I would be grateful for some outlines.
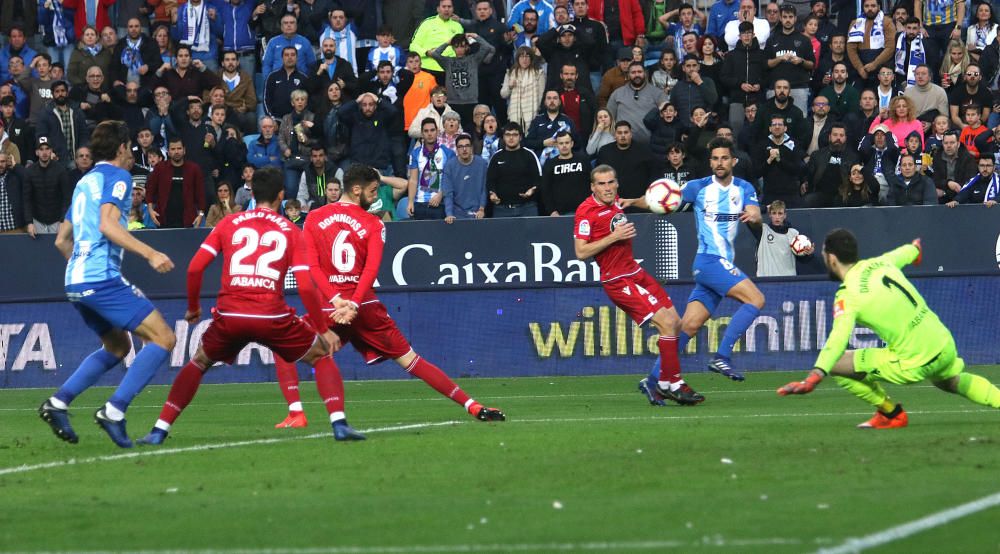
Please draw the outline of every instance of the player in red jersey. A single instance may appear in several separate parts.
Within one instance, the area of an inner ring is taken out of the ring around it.
[[[222,284],[211,323],[202,338],[196,353],[175,379],[159,417],[152,430],[140,443],[145,444],[162,444],[175,420],[194,397],[204,374],[217,361],[231,363],[248,343],[257,342],[270,348],[276,356],[288,360],[303,360],[316,367],[316,383],[330,416],[335,438],[339,440],[362,440],[366,438],[351,428],[345,419],[342,376],[330,356],[340,345],[340,338],[329,329],[322,311],[321,301],[312,282],[307,265],[301,261],[301,231],[277,211],[283,199],[283,176],[277,169],[267,168],[254,173],[252,186],[256,209],[227,216],[213,229],[191,261],[188,270],[188,309],[184,318],[191,323],[201,320],[200,291],[204,270],[221,253],[223,260]],[[295,274],[302,300],[309,313],[315,330],[298,317],[285,301],[282,284],[289,269]]]
[[[648,383],[648,377],[639,382],[652,403],[662,405],[665,397],[683,405],[693,405],[704,401],[704,396],[696,392],[681,378],[677,341],[680,319],[668,295],[657,281],[638,265],[633,255],[632,240],[636,235],[635,226],[628,221],[618,196],[618,183],[615,171],[610,165],[599,165],[591,171],[591,187],[593,194],[577,207],[574,228],[574,243],[576,256],[581,261],[594,256],[600,268],[602,284],[609,298],[640,326],[650,320],[660,333],[658,344],[661,361],[659,383]]]
[[[366,211],[377,198],[379,175],[372,167],[354,164],[344,175],[344,187],[340,201],[312,210],[304,226],[304,260],[325,299],[335,306],[331,316],[336,323],[335,331],[354,346],[369,365],[391,358],[409,373],[421,379],[437,391],[461,405],[473,416],[482,421],[502,421],[506,418],[501,410],[484,406],[472,399],[441,370],[415,353],[372,290],[382,258],[385,239],[385,227],[381,219]]]

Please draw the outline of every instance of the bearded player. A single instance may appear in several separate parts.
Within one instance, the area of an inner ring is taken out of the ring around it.
[[[687,182],[682,192],[682,201],[693,203],[698,236],[698,249],[692,269],[696,285],[689,297],[681,323],[677,350],[682,351],[716,310],[723,297],[729,297],[741,303],[727,326],[716,353],[708,364],[708,369],[736,381],[744,381],[744,375],[732,367],[731,356],[734,345],[760,313],[765,301],[764,295],[757,287],[734,263],[735,250],[734,243],[740,223],[760,227],[762,219],[755,189],[750,183],[733,175],[736,159],[733,155],[734,147],[730,140],[716,138],[708,144],[712,175]],[[656,391],[640,382],[640,389],[652,404],[659,404]],[[655,365],[651,370],[649,380],[654,380],[657,369]]]
[[[440,393],[462,406],[473,416],[482,421],[502,421],[506,418],[502,411],[484,406],[472,399],[441,370],[415,353],[372,290],[382,258],[385,239],[385,228],[382,220],[366,211],[378,197],[379,175],[372,167],[354,164],[344,175],[344,189],[340,200],[311,211],[304,228],[304,263],[308,265],[324,299],[329,299],[335,308],[330,316],[337,324],[335,331],[354,346],[369,365],[391,358],[408,373],[421,379]]]
[[[655,387],[661,404],[664,397],[683,405],[694,405],[704,401],[704,396],[696,392],[681,378],[677,335],[680,319],[668,295],[656,280],[638,265],[633,255],[632,240],[636,235],[634,224],[628,222],[618,196],[618,183],[615,170],[610,165],[599,165],[591,171],[591,189],[593,194],[577,207],[574,228],[574,245],[577,258],[583,260],[594,257],[600,267],[602,284],[609,298],[639,325],[651,322],[659,332],[658,346],[660,354],[658,374],[643,386]],[[644,207],[644,199],[630,200],[631,205]]]
[[[822,255],[831,279],[842,283],[835,295],[833,328],[809,375],[803,381],[790,383],[777,390],[779,395],[810,393],[829,373],[840,386],[877,409],[872,418],[858,425],[859,428],[890,429],[908,426],[908,417],[902,406],[889,398],[879,381],[905,385],[929,380],[939,389],[963,396],[980,405],[1000,409],[1000,390],[983,377],[966,372],[963,359],[958,356],[953,336],[902,272],[901,268],[909,264],[919,265],[923,253],[919,239],[875,258],[859,260],[857,239],[846,229],[835,229],[825,237]],[[886,344],[886,348],[868,348],[845,351],[856,324],[871,328]]]
[[[331,356],[331,351],[339,348],[340,340],[328,327],[322,311],[321,301],[312,283],[307,265],[301,261],[301,231],[277,211],[281,205],[284,193],[282,173],[272,167],[254,172],[252,186],[256,209],[227,216],[212,230],[188,266],[188,309],[184,317],[191,324],[201,320],[200,291],[203,273],[210,263],[221,254],[223,261],[222,283],[210,325],[203,336],[197,352],[177,375],[159,417],[150,433],[138,442],[153,445],[162,444],[176,419],[195,396],[205,372],[218,360],[231,364],[248,343],[255,342],[266,346],[284,360],[303,360],[315,367],[317,388],[329,413],[335,440],[362,440],[366,438],[348,425],[344,412],[344,398],[342,377]],[[295,274],[301,296],[315,330],[298,317],[285,301],[282,284],[289,269]]]

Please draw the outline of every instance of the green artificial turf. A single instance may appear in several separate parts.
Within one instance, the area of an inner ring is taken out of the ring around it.
[[[306,429],[273,429],[286,409],[275,384],[206,385],[178,421],[164,447],[119,450],[90,419],[110,389],[91,390],[78,399],[72,410],[80,444],[62,444],[34,412],[50,390],[0,390],[0,551],[248,550],[287,549],[291,552],[374,552],[647,551],[808,552],[890,528],[1000,491],[1000,413],[923,385],[888,389],[911,415],[908,429],[869,432],[854,428],[873,411],[830,381],[805,397],[778,398],[774,388],[805,373],[751,373],[745,383],[734,383],[712,374],[694,374],[687,380],[709,399],[701,406],[654,408],[635,389],[638,376],[479,379],[458,381],[473,397],[507,412],[508,422],[484,424],[418,381],[350,382],[346,391],[349,421],[369,436],[365,443],[335,443],[312,382],[301,387],[311,425]],[[1000,508],[994,507],[879,547],[879,552],[997,552],[1000,547]],[[128,412],[129,431],[135,439],[149,431],[167,394],[167,387],[149,387]],[[994,382],[1000,381],[1000,368],[973,368]]]

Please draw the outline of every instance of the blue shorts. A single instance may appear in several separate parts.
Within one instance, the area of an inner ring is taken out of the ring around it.
[[[733,287],[748,277],[740,269],[724,258],[718,256],[706,254],[697,254],[692,268],[696,284],[687,302],[697,301],[703,304],[709,313],[713,313],[721,301]]]
[[[139,289],[128,282],[123,278],[91,283],[85,283],[66,286],[67,298],[80,313],[86,325],[99,336],[103,336],[113,329],[135,330],[155,308]]]

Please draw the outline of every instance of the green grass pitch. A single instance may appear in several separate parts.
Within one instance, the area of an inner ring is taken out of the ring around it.
[[[73,407],[79,445],[60,443],[34,411],[50,390],[0,390],[0,551],[242,550],[298,553],[640,551],[807,552],[836,546],[1000,491],[1000,414],[926,385],[889,388],[910,414],[910,427],[898,431],[862,431],[853,427],[873,412],[829,380],[808,397],[778,398],[773,390],[803,373],[750,373],[745,383],[734,383],[712,374],[690,374],[689,382],[709,398],[702,406],[653,408],[635,389],[639,376],[467,379],[459,382],[473,396],[508,413],[507,423],[480,424],[419,381],[348,382],[348,415],[353,426],[368,433],[369,441],[347,444],[334,442],[312,382],[301,386],[311,426],[301,430],[273,430],[286,411],[276,384],[204,385],[163,448],[119,451],[91,421],[92,410],[110,393],[108,389],[89,390]],[[999,552],[1000,508],[992,507],[876,548],[880,552]],[[129,431],[136,439],[150,429],[166,396],[167,386],[147,388],[128,413]],[[994,382],[1000,381],[999,367],[972,368]]]

